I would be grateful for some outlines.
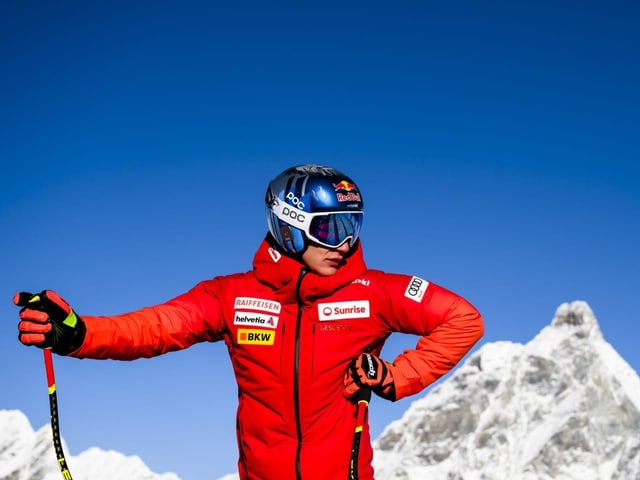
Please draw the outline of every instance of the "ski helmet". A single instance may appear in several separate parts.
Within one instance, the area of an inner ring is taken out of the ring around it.
[[[266,217],[270,233],[281,248],[289,254],[302,253],[310,242],[330,248],[336,248],[348,241],[352,247],[358,239],[363,219],[363,201],[360,191],[352,179],[332,167],[312,164],[306,164],[289,168],[276,177],[269,183],[266,194]]]

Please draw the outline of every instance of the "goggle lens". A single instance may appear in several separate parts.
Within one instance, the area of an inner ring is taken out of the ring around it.
[[[314,215],[311,219],[307,233],[310,239],[322,245],[334,248],[342,245],[345,241],[350,240],[350,245],[354,244],[358,238],[363,219],[363,212],[342,212],[340,213],[331,213],[324,215]]]

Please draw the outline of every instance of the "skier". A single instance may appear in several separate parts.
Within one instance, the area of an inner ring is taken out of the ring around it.
[[[333,168],[311,164],[288,168],[269,183],[266,194],[267,234],[255,254],[252,271],[208,279],[165,303],[116,316],[79,315],[56,293],[49,289],[37,294],[22,292],[13,297],[20,309],[19,338],[23,344],[52,349],[56,354],[84,358],[129,360],[160,355],[199,343],[223,340],[229,352],[238,386],[237,434],[239,479],[288,480],[373,479],[371,438],[365,420],[358,457],[351,462],[357,408],[354,400],[361,391],[370,390],[391,402],[419,392],[453,368],[482,336],[484,328],[480,313],[463,297],[418,276],[387,273],[366,268],[359,236],[363,218],[363,197],[354,180]],[[419,336],[415,349],[405,351],[390,363],[379,358],[384,342],[395,331]]]

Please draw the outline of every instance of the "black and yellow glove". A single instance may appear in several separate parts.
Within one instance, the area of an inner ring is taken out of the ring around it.
[[[54,352],[61,355],[66,355],[78,349],[84,340],[87,328],[81,318],[76,315],[67,302],[55,292],[50,290],[45,290],[38,294],[23,292],[15,294],[13,301],[15,305],[23,307],[19,313],[20,321],[18,325],[19,339],[24,345],[32,345],[42,348],[49,348]]]

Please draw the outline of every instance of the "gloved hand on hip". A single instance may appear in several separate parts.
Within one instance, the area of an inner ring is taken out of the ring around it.
[[[344,396],[350,398],[363,388],[368,388],[381,397],[390,400],[395,400],[395,392],[393,376],[393,365],[372,354],[364,353],[354,359],[350,364],[346,371],[344,379]]]
[[[67,302],[55,292],[50,290],[45,290],[38,294],[24,292],[16,293],[13,299],[14,304],[23,308],[19,312],[20,321],[18,325],[19,339],[24,345],[32,345],[42,348],[49,348],[54,352],[61,355],[66,355],[78,349],[83,342],[86,332],[86,327],[81,318],[76,315]]]

